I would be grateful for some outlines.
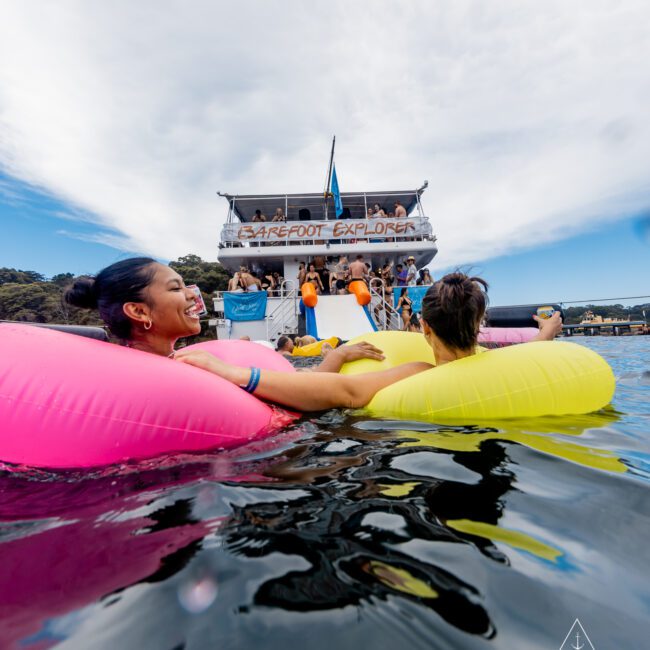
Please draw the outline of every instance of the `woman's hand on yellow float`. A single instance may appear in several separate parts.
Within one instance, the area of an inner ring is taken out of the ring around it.
[[[361,359],[371,359],[381,361],[385,359],[383,351],[370,343],[364,341],[354,344],[341,346],[335,350],[343,356],[343,362],[345,363]]]

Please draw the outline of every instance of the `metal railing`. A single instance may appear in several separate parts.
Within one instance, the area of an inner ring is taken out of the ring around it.
[[[298,322],[297,291],[292,280],[285,280],[281,285],[280,292],[281,300],[278,306],[269,314],[265,317],[266,325],[266,333],[268,341],[275,341],[280,335],[296,331]]]
[[[387,300],[387,294],[384,283],[380,278],[372,278],[369,284],[369,288],[371,296],[371,301],[370,305],[377,327],[382,330],[403,330],[403,322],[400,315],[392,304],[392,293],[390,300]]]
[[[285,280],[281,283],[279,293],[276,289],[272,292],[268,292],[268,297],[272,298],[276,297],[285,298],[289,292],[293,291],[295,295],[295,288],[293,288],[293,281],[289,280]],[[212,296],[213,300],[223,300],[225,294],[231,292],[225,291],[213,291]]]

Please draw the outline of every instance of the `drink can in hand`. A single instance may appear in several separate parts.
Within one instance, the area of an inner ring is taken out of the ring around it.
[[[192,290],[195,296],[197,310],[197,314],[199,317],[207,315],[208,311],[205,304],[201,291],[197,285],[187,285],[187,288]]]

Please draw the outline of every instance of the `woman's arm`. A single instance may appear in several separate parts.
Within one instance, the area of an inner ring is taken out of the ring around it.
[[[261,370],[259,383],[255,392],[255,396],[302,411],[317,411],[336,407],[355,408],[365,406],[379,390],[402,379],[431,368],[430,363],[414,362],[383,371],[353,376],[325,372],[307,373],[288,373],[265,370]],[[239,386],[246,385],[251,375],[251,369],[227,364],[207,352],[198,350],[192,351],[181,350],[175,356],[176,360],[207,370]]]
[[[533,318],[538,324],[540,332],[529,342],[538,341],[545,341],[552,340],[562,332],[562,320],[560,312],[556,311],[549,319],[540,319],[537,315],[533,315]]]

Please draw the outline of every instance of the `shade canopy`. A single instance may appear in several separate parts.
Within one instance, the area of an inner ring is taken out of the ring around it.
[[[229,219],[244,222],[251,222],[259,209],[269,222],[272,218],[280,207],[289,221],[302,221],[332,219],[336,218],[333,198],[324,199],[323,193],[317,194],[234,195],[220,194],[230,203]],[[378,204],[387,214],[394,211],[394,203],[399,200],[409,215],[417,206],[419,197],[427,185],[417,190],[397,191],[391,192],[341,193],[344,212],[341,218],[356,219],[366,218],[366,209]]]

